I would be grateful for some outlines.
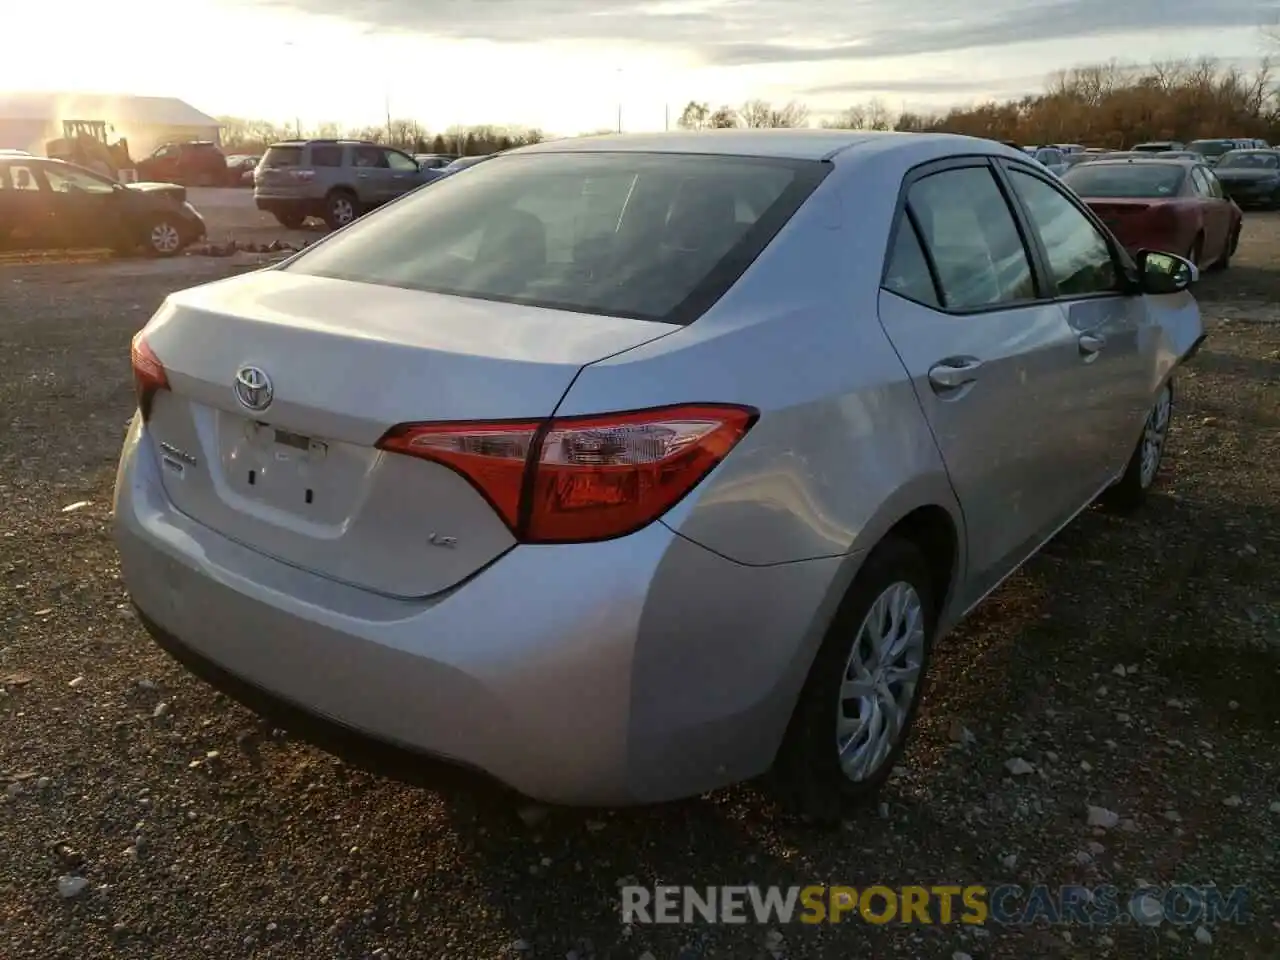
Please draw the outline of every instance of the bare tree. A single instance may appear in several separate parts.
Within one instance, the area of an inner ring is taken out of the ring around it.
[[[678,122],[680,128],[688,130],[699,130],[704,129],[708,126],[712,114],[709,105],[705,102],[691,101],[684,108]]]
[[[854,105],[843,110],[835,116],[822,122],[823,128],[834,129],[861,130],[867,127],[867,117],[866,108],[861,105]]]
[[[740,119],[736,111],[726,105],[722,105],[713,112],[708,120],[708,126],[713,129],[728,129],[738,127],[740,123]]]
[[[779,108],[764,100],[754,99],[745,102],[738,112],[744,126],[751,128],[784,128],[799,127],[807,125],[809,114],[808,108],[796,101],[792,101]]]
[[[875,131],[886,131],[892,129],[892,115],[887,106],[878,98],[870,101],[866,108],[866,128]]]
[[[738,114],[744,126],[753,129],[766,128],[771,126],[770,119],[772,112],[772,107],[768,102],[758,99],[746,101],[739,109]]]

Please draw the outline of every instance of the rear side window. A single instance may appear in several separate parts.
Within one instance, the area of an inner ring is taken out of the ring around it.
[[[1030,259],[1008,205],[990,170],[985,166],[950,170],[926,176],[911,186],[907,200],[937,270],[945,307],[951,309],[973,309],[1033,299],[1036,294]]]
[[[341,167],[343,158],[343,148],[339,146],[324,146],[312,145],[311,150],[311,164],[315,167]]]
[[[302,151],[301,146],[271,146],[263,157],[262,163],[263,167],[295,167],[301,165]]]
[[[623,152],[518,155],[493,158],[475,166],[466,176],[449,177],[361,220],[283,268],[298,273],[589,313],[680,323],[691,322],[724,294],[800,206],[830,169],[824,162]]]
[[[910,219],[904,216],[899,223],[887,266],[884,287],[895,294],[935,308],[941,306],[927,260],[914,226]]]

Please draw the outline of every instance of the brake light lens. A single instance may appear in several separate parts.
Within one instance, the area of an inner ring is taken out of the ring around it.
[[[527,543],[585,542],[620,537],[639,530],[667,512],[721,462],[752,426],[759,414],[749,407],[700,403],[608,415],[506,423],[406,424],[390,429],[377,446],[383,450],[410,455],[449,466],[470,481],[495,508],[519,541]]]
[[[131,344],[131,363],[138,406],[144,421],[149,418],[153,397],[157,391],[170,389],[165,369],[154,352],[146,342],[141,331],[133,337]]]

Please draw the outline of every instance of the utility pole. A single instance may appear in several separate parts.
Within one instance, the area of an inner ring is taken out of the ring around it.
[[[388,142],[390,143],[393,137],[390,98],[389,90],[387,90],[385,96],[386,125]]]
[[[618,88],[617,121],[617,133],[622,134],[622,88],[621,84],[622,74],[622,68],[617,68]]]
[[[669,104],[664,104],[664,131],[669,131],[670,113]]]

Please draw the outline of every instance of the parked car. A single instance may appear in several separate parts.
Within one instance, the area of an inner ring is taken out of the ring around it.
[[[17,247],[74,249],[111,248],[126,254],[141,247],[154,256],[172,256],[206,235],[204,220],[187,200],[185,187],[164,183],[134,183],[125,185],[83,168],[59,160],[7,154],[0,156],[0,242]]]
[[[1196,154],[1198,159],[1210,166],[1216,164],[1221,156],[1241,145],[1237,141],[1230,139],[1203,139],[1193,141],[1186,146],[1187,151]]]
[[[192,186],[221,186],[227,181],[227,160],[221,149],[211,141],[189,141],[168,143],[158,147],[152,155],[137,162],[135,166],[139,180],[180,184]]]
[[[882,784],[903,751],[936,643],[990,591],[1098,496],[1133,508],[1157,480],[1179,365],[1204,339],[1191,264],[1167,253],[1126,254],[1087,205],[1017,150],[952,135],[731,131],[556,141],[505,153],[370,215],[281,265],[172,295],[132,343],[138,405],[118,471],[113,520],[125,581],[147,630],[185,664],[294,732],[332,745],[375,742],[473,767],[543,802],[619,805],[693,795],[774,769],[789,801],[823,818]]]
[[[1202,163],[1152,158],[1137,160],[1101,160],[1074,168],[1064,176],[1064,182],[1089,204],[1129,250],[1152,249],[1178,254],[1197,264],[1225,270],[1237,248],[1243,219],[1241,209],[1229,198],[1213,172]]]
[[[1183,150],[1179,151],[1168,151],[1155,154],[1139,154],[1136,156],[1152,156],[1162,159],[1179,159],[1205,163],[1211,165],[1202,155],[1190,150]]]
[[[431,169],[439,169],[459,158],[455,155],[445,154],[415,154],[414,158],[422,169],[426,170]]]
[[[1129,148],[1129,152],[1144,154],[1154,154],[1172,151],[1179,151],[1185,149],[1185,144],[1179,141],[1165,140],[1161,141],[1154,141],[1137,144]]]
[[[1261,206],[1271,208],[1280,207],[1280,151],[1268,149],[1234,150],[1223,155],[1215,167],[1214,172],[1227,195],[1240,206]]]
[[[1028,155],[1055,175],[1061,175],[1068,167],[1063,152],[1056,147],[1050,146],[1028,146],[1023,148]]]
[[[309,217],[322,218],[331,230],[341,228],[369,210],[397,198],[434,178],[434,173],[425,173],[411,156],[399,150],[364,141],[315,139],[287,141],[271,145],[256,170],[254,194],[257,208],[273,214],[283,226],[296,230]]]
[[[449,175],[468,168],[488,159],[493,155],[475,155],[456,158],[441,169],[442,174]]]
[[[254,183],[254,173],[262,157],[255,155],[233,155],[226,158],[227,176],[227,185],[238,187],[251,187]]]

